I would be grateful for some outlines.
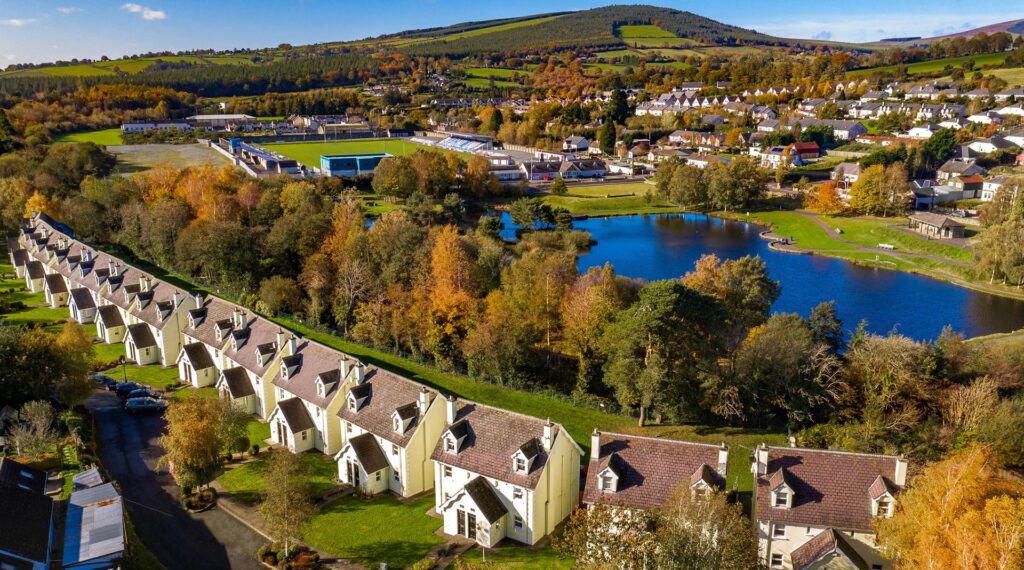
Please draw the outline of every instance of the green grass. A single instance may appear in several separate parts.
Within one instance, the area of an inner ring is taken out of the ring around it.
[[[176,400],[184,400],[194,398],[205,398],[212,399],[218,397],[218,392],[213,386],[206,387],[197,389],[192,387],[185,387],[171,393],[170,398]]]
[[[407,568],[428,554],[431,550],[444,543],[445,539],[433,533],[442,526],[442,521],[425,515],[433,506],[434,494],[429,494],[409,502],[401,503],[391,495],[380,495],[370,501],[365,501],[352,496],[345,497],[326,506],[304,529],[303,536],[305,542],[318,549],[368,568],[376,568],[381,562],[386,562],[389,568]]]
[[[116,366],[103,373],[119,381],[127,380],[148,386],[156,391],[166,391],[180,384],[177,367],[163,368],[157,365],[141,366],[127,364],[123,366]]]
[[[63,134],[57,137],[56,142],[92,142],[101,145],[122,145],[121,132],[119,128],[111,128],[109,129],[70,133]]]
[[[517,83],[509,81],[497,79],[477,78],[476,77],[466,79],[463,83],[468,87],[476,89],[486,89],[492,87],[503,88],[510,88],[521,87],[521,85]]]
[[[497,568],[519,570],[567,569],[575,567],[575,561],[567,558],[560,558],[551,546],[547,545],[541,548],[529,548],[506,542],[497,548],[488,549],[485,554],[481,548],[475,547],[460,555],[458,560],[471,564],[483,564],[484,562],[495,565]]]
[[[934,240],[929,240],[894,228],[891,226],[906,226],[906,219],[859,217],[854,218],[838,217],[824,217],[823,221],[834,227],[842,230],[842,237],[852,242],[869,247],[876,247],[880,243],[888,243],[896,246],[896,252],[911,252],[938,256],[962,263],[973,263],[973,254],[965,248]]]
[[[991,70],[989,73],[1005,81],[1010,85],[1024,85],[1024,67],[1019,68],[1001,69]]]
[[[115,75],[117,73],[134,74],[143,71],[148,68],[159,60],[170,63],[186,62],[198,65],[240,65],[253,64],[250,58],[243,56],[237,56],[226,55],[222,56],[169,56],[101,61],[90,64],[83,64],[45,67],[36,69],[7,72],[0,75],[48,75],[62,77],[91,77]]]
[[[248,437],[250,443],[250,447],[258,445],[265,448],[265,441],[271,437],[269,424],[263,422],[252,416],[246,425]]]
[[[963,67],[964,62],[973,61],[976,68],[1001,65],[1005,62],[1008,52],[956,57],[912,63],[907,66],[907,73],[912,75],[938,72],[943,70],[947,64],[954,67]],[[872,68],[859,69],[846,73],[851,76],[865,75],[875,73],[894,73],[897,66],[883,66]]]
[[[312,168],[320,168],[320,155],[343,154],[362,154],[381,153],[385,152],[397,156],[402,156],[411,154],[417,150],[430,150],[431,148],[411,142],[400,140],[381,140],[366,140],[323,142],[282,143],[263,145],[268,149],[294,159]]]
[[[491,67],[473,67],[465,69],[465,73],[469,76],[474,77],[488,78],[492,77],[499,78],[511,78],[517,75],[528,75],[528,71],[517,70],[505,68]]]
[[[266,488],[264,475],[268,467],[270,453],[288,453],[288,450],[260,454],[255,460],[224,472],[217,480],[237,499],[248,504],[257,504]],[[336,486],[337,466],[333,459],[317,451],[312,451],[301,455],[302,466],[309,471],[306,480],[308,491],[314,496],[320,496]]]
[[[636,38],[676,38],[675,34],[655,25],[623,25],[618,28],[619,34],[623,39]]]
[[[735,215],[736,219],[759,222],[763,224],[771,225],[774,233],[781,236],[794,238],[796,246],[805,249],[854,250],[854,246],[837,241],[829,236],[825,231],[812,220],[795,212],[789,211],[754,212],[748,217],[744,215]]]

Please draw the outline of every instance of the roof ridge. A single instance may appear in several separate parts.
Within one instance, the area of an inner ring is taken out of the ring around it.
[[[528,420],[543,423],[545,424],[549,422],[554,425],[556,425],[563,429],[565,429],[563,425],[558,422],[553,422],[550,418],[542,419],[530,415],[485,404],[471,400],[465,399],[458,399],[458,401],[467,404],[471,404],[495,411],[515,416],[518,416]]]

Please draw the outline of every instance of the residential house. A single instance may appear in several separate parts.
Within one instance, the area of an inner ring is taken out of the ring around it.
[[[1012,131],[1007,132],[1002,135],[1005,139],[1018,147],[1024,148],[1024,128],[1019,128]]]
[[[994,94],[995,101],[1002,102],[1015,101],[1024,99],[1024,88],[1018,88],[1011,88]]]
[[[938,125],[932,124],[926,124],[911,128],[906,134],[905,136],[911,138],[925,140],[929,139],[933,135],[941,129]]]
[[[585,152],[589,150],[590,145],[588,140],[584,137],[575,135],[569,137],[563,141],[562,150],[566,152]]]
[[[891,566],[876,549],[874,523],[877,518],[893,516],[897,495],[906,483],[907,462],[899,457],[786,447],[770,447],[762,444],[755,450],[752,468],[755,478],[753,512],[759,544],[759,552],[766,566],[773,569],[800,570],[838,568],[885,570]]]
[[[784,147],[780,146],[771,148],[761,153],[761,161],[760,165],[765,168],[777,168],[788,167],[801,162],[799,155],[793,155],[792,145]]]
[[[389,491],[399,497],[411,497],[432,489],[434,485],[434,467],[430,459],[441,433],[445,427],[445,401],[437,392],[378,368],[371,368],[366,373],[361,383],[350,383],[345,396],[345,401],[337,414],[341,421],[344,444],[335,457],[338,464],[339,480],[354,487],[367,496]]]
[[[1024,103],[1017,103],[996,110],[996,113],[1002,117],[1024,117]]]
[[[560,424],[470,402],[458,402],[452,397],[445,402],[446,426],[431,457],[435,465],[435,511],[444,518],[444,533],[472,539],[484,547],[492,547],[505,538],[533,545],[552,532],[577,506],[579,499],[579,476],[582,451]]]
[[[559,169],[559,176],[567,180],[573,179],[594,178],[604,177],[607,173],[607,168],[603,160],[595,159],[571,159],[561,162]]]
[[[931,210],[936,206],[945,204],[950,205],[956,202],[964,199],[963,191],[954,187],[949,183],[941,184],[933,180],[914,180],[911,184],[912,191],[914,195],[914,202],[913,207],[917,210]]]
[[[223,397],[227,398],[240,408],[268,422],[277,401],[277,393],[272,382],[280,370],[279,363],[284,356],[295,354],[297,346],[291,334],[286,334],[280,326],[248,312],[245,308],[234,307],[230,320],[226,324],[223,320],[218,322],[218,326],[230,325],[231,329],[223,333],[228,342],[222,347],[221,372],[216,385]]]
[[[57,273],[51,273],[44,276],[44,288],[45,298],[48,305],[53,308],[58,308],[66,305],[68,301],[69,293],[64,277]]]
[[[188,311],[185,325],[182,329],[182,349],[177,358],[180,380],[197,388],[215,385],[219,379],[220,371],[229,367],[224,364],[223,357],[224,346],[228,343],[228,336],[233,329],[237,306],[215,297],[199,295],[193,298],[195,307]]]
[[[126,335],[127,329],[126,325],[117,307],[113,305],[102,305],[97,307],[95,321],[97,329],[97,337],[107,344],[110,344],[123,342]]]
[[[983,88],[979,88],[967,92],[962,95],[971,100],[981,99],[985,99],[994,96],[991,90]]]
[[[138,274],[137,285],[129,282],[120,287],[122,295],[113,294],[108,296],[121,311],[128,330],[124,340],[127,358],[142,364],[158,363],[164,367],[175,365],[182,346],[181,330],[186,326],[188,311],[195,307],[195,299],[182,290],[130,268],[125,272],[126,280],[132,275]]]
[[[605,433],[595,430],[591,439],[591,454],[582,499],[583,503],[589,506],[601,504],[624,509],[647,510],[665,505],[679,492],[699,494],[725,488],[729,452],[725,445],[714,445],[614,433]]]
[[[45,494],[36,481],[38,472],[10,459],[1,459],[0,464],[0,515],[0,568],[22,570],[48,570],[51,566],[51,552],[54,534],[55,502]]]
[[[999,135],[995,136],[977,139],[968,144],[968,148],[982,154],[987,154],[1003,150],[1013,150],[1018,146]]]
[[[44,264],[37,260],[31,260],[25,266],[25,273],[26,287],[30,293],[36,293],[44,291],[46,272]]]
[[[1004,117],[995,111],[987,111],[974,114],[967,117],[967,121],[972,123],[984,125],[1001,124],[1005,121]]]
[[[972,162],[962,160],[950,159],[939,168],[937,172],[937,179],[944,182],[958,176],[969,176],[975,174],[986,175],[988,170]]]
[[[97,307],[91,291],[84,287],[77,287],[70,291],[68,299],[68,305],[70,314],[72,319],[81,324],[93,323],[96,317]]]
[[[979,198],[984,201],[990,201],[995,198],[996,193],[1006,186],[1012,179],[1009,175],[998,175],[984,181],[982,185],[982,190]]]
[[[830,175],[830,179],[836,182],[840,194],[844,199],[848,199],[849,195],[849,191],[854,183],[858,180],[861,172],[860,164],[855,162],[842,162],[835,167]]]
[[[799,157],[801,161],[813,160],[819,157],[821,151],[819,146],[816,142],[810,141],[812,142],[796,142],[789,145],[790,154],[795,157]]]
[[[939,239],[959,239],[964,237],[965,226],[962,223],[958,222],[947,216],[926,212],[918,212],[913,214],[909,218],[909,227],[913,230],[932,238]]]
[[[948,184],[959,191],[963,192],[964,199],[974,199],[979,197],[983,189],[984,178],[979,173],[967,176],[961,175],[950,180]]]

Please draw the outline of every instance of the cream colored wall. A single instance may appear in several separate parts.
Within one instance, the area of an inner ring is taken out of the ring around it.
[[[541,481],[537,488],[534,500],[535,508],[531,510],[531,524],[536,540],[552,532],[575,509],[579,502],[579,487],[580,455],[579,450],[564,429],[559,429],[548,458]]]
[[[439,396],[434,398],[420,422],[413,436],[403,451],[403,463],[402,480],[405,484],[405,496],[412,496],[426,491],[434,487],[434,467],[430,457],[442,433],[446,427],[445,419],[445,403],[443,398]]]
[[[759,521],[757,527],[760,551],[767,566],[770,562],[771,555],[777,553],[783,553],[783,569],[792,570],[791,554],[826,529],[825,528],[793,525],[786,525],[786,539],[772,538],[773,530],[769,524],[763,521]],[[875,537],[874,533],[853,532],[841,531],[855,549],[864,559],[868,564],[869,569],[873,564],[880,564],[887,569],[891,567],[888,561],[882,557],[876,549]]]

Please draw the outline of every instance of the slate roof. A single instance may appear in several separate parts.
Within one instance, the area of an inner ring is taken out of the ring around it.
[[[343,353],[306,339],[300,339],[297,344],[296,354],[297,358],[287,357],[289,363],[298,363],[289,378],[285,379],[278,370],[272,381],[273,385],[277,386],[296,396],[321,408],[326,409],[330,403],[340,392],[341,382],[337,382],[328,392],[321,396],[317,393],[316,380],[319,375],[340,370],[341,360],[348,357]]]
[[[278,402],[278,407],[293,433],[298,433],[315,427],[311,417],[303,402],[297,398],[288,398]]]
[[[124,322],[117,307],[113,305],[103,305],[98,307],[97,311],[97,315],[107,329],[125,326]]]
[[[96,308],[94,300],[90,291],[87,288],[81,287],[70,290],[70,299],[75,305],[80,310],[92,309]]]
[[[368,398],[355,413],[343,405],[337,415],[344,420],[401,447],[406,447],[419,425],[418,402],[424,387],[386,371],[375,367],[367,367],[363,382],[359,387],[369,387]],[[392,415],[398,409],[404,410],[403,419],[413,418],[408,428],[404,433],[399,433],[394,430]],[[438,394],[428,390],[430,403]]]
[[[757,476],[755,494],[756,520],[801,525],[873,532],[870,490],[875,479],[881,475],[891,482],[896,480],[897,457],[782,447],[768,447],[767,475]],[[793,490],[792,509],[770,507],[772,483],[770,479],[784,469],[786,482]]]
[[[226,336],[218,340],[215,331],[217,321],[227,320],[231,318],[235,306],[221,299],[211,296],[207,296],[202,299],[202,306],[190,310],[188,316],[196,326],[192,327],[187,319],[182,333],[211,346],[221,349],[228,340]]]
[[[201,343],[191,343],[182,347],[185,355],[195,370],[201,370],[214,367],[215,365],[205,345]]]
[[[137,303],[131,313],[144,322],[160,329],[171,321],[170,316],[188,296],[186,292],[161,281],[152,278],[151,291],[139,293],[140,299],[151,295],[150,301],[140,308]],[[177,294],[177,304],[174,303],[175,294]]]
[[[257,355],[257,348],[269,344],[274,344],[278,336],[278,332],[283,330],[280,326],[254,314],[247,312],[247,322],[245,330],[234,330],[231,334],[237,336],[239,342],[236,349],[229,334],[229,341],[223,348],[223,354],[238,365],[252,372],[259,377],[263,377],[273,362],[273,357],[267,358],[262,365]],[[291,335],[283,335],[282,339],[289,337]]]
[[[68,293],[68,290],[64,278],[59,274],[49,274],[44,278],[46,289],[52,294]]]
[[[964,227],[962,223],[958,222],[947,216],[928,212],[918,212],[911,215],[910,219],[914,220],[920,223],[940,228],[951,227]]]
[[[369,433],[365,433],[349,439],[349,444],[363,468],[369,475],[389,466],[387,459],[373,434]]]
[[[15,267],[21,267],[28,263],[29,259],[28,252],[23,249],[16,249],[13,254],[13,261]]]
[[[845,556],[859,570],[869,570],[869,565],[841,533],[829,527],[799,547],[791,553],[791,560],[794,570],[804,570],[831,554],[839,554]]]
[[[142,323],[138,323],[128,326],[127,333],[137,348],[155,347],[157,343],[148,324]]]
[[[223,370],[222,373],[229,392],[232,398],[236,399],[254,395],[256,394],[245,370],[240,367],[234,367]]]
[[[33,280],[45,278],[46,273],[45,272],[44,265],[39,261],[30,261],[26,266],[27,275]]]
[[[47,560],[50,546],[49,538],[52,521],[53,501],[47,496],[16,487],[0,485],[0,513],[5,513],[0,518],[0,550],[39,562]]]
[[[488,482],[482,477],[477,476],[464,486],[464,490],[472,499],[488,523],[492,524],[508,513],[507,509],[503,502]]]
[[[464,469],[473,473],[530,489],[536,488],[547,460],[547,453],[542,453],[533,462],[527,474],[516,473],[513,467],[512,457],[527,441],[542,438],[547,421],[471,402],[460,402],[452,430],[465,430],[465,439],[458,453],[444,451],[444,438],[439,439],[431,458],[441,463]],[[558,424],[554,424],[554,441],[563,435]]]
[[[21,488],[39,494],[44,494],[46,485],[46,476],[45,472],[22,464],[10,458],[0,458],[0,486],[9,486]]]
[[[694,474],[703,475],[702,465],[711,468],[713,472],[712,484],[724,485],[724,479],[717,472],[720,445],[706,444],[601,432],[599,436],[600,450],[592,450],[582,500],[587,503],[601,503],[619,505],[639,509],[648,509],[662,505],[681,487],[691,485]],[[601,492],[598,480],[598,474],[611,464],[619,478],[617,493]]]

